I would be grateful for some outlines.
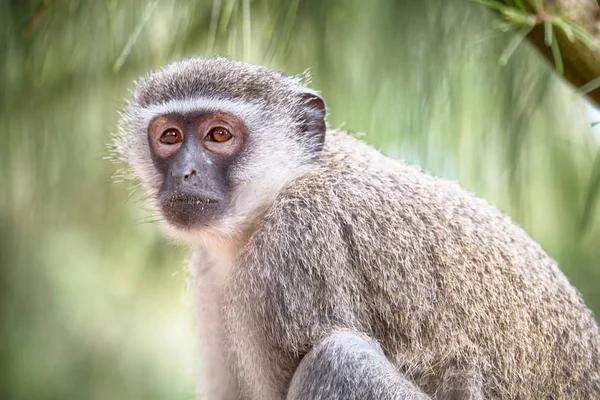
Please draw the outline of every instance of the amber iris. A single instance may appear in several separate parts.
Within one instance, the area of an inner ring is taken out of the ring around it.
[[[226,129],[222,127],[218,127],[211,129],[208,135],[208,139],[212,141],[220,143],[225,142],[231,139],[232,137],[231,133]]]
[[[172,144],[176,144],[182,141],[183,140],[183,136],[182,132],[177,129],[173,128],[172,128],[165,130],[162,134],[160,138],[161,143],[170,145]]]

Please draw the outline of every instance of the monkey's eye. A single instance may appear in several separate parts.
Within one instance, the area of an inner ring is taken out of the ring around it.
[[[232,134],[226,129],[222,127],[217,127],[212,129],[211,129],[207,136],[208,140],[220,143],[225,142],[231,139],[232,138]]]
[[[183,136],[182,132],[177,129],[173,128],[172,128],[165,130],[162,134],[160,138],[161,143],[170,145],[179,143],[183,140]]]

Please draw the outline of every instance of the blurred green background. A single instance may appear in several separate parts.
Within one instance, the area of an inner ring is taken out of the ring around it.
[[[195,388],[195,347],[190,295],[186,291],[186,260],[190,253],[162,236],[131,184],[111,182],[117,167],[108,162],[106,148],[132,79],[170,61],[198,55],[220,54],[247,60],[290,73],[300,73],[311,67],[314,87],[322,91],[330,112],[329,125],[364,133],[364,139],[390,155],[416,163],[435,174],[458,180],[463,186],[496,204],[522,225],[554,257],[596,314],[600,315],[600,216],[593,178],[600,170],[598,147],[585,104],[527,44],[520,45],[503,67],[497,62],[512,38],[494,30],[493,16],[481,6],[470,1],[412,0],[401,1],[239,0],[177,1],[58,0],[48,1],[0,1],[0,74],[2,83],[0,165],[0,399],[193,399]]]

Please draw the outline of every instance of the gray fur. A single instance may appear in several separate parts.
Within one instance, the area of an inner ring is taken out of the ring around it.
[[[119,159],[128,162],[147,190],[152,204],[154,189],[161,181],[149,158],[146,137],[147,118],[166,109],[226,107],[249,123],[251,139],[245,154],[232,179],[235,200],[224,224],[201,230],[177,231],[166,222],[168,233],[195,246],[194,282],[200,303],[210,301],[221,311],[223,353],[233,377],[240,399],[284,399],[299,365],[301,377],[311,376],[310,364],[317,366],[340,353],[339,364],[356,366],[346,369],[350,375],[359,371],[374,371],[381,359],[372,354],[358,362],[365,350],[360,346],[345,346],[341,340],[327,341],[337,331],[351,331],[376,341],[398,373],[393,377],[409,383],[397,385],[397,396],[413,386],[435,399],[600,399],[600,337],[594,317],[552,259],[525,232],[495,208],[451,182],[428,175],[414,167],[390,159],[343,132],[328,130],[323,149],[298,132],[302,116],[298,93],[316,93],[302,85],[302,80],[243,63],[222,59],[195,59],[176,63],[142,79],[136,86],[133,103],[126,109],[115,146]],[[363,390],[373,393],[383,389],[378,379],[365,380]],[[218,285],[202,278],[219,274]],[[337,373],[339,385],[349,375]],[[208,284],[213,297],[202,296]],[[208,398],[223,398],[216,391]]]
[[[138,82],[136,89],[135,102],[144,107],[154,104],[158,104],[175,99],[183,100],[201,95],[205,97],[216,98],[227,100],[238,100],[242,102],[258,102],[277,111],[281,109],[282,105],[286,106],[295,101],[289,92],[303,87],[301,78],[293,77],[258,66],[225,58],[198,58],[185,61],[171,63],[160,70],[150,74]]]
[[[482,391],[484,399],[600,398],[600,338],[595,320],[579,295],[544,251],[520,228],[492,206],[461,189],[458,185],[426,174],[417,169],[389,159],[346,134],[331,131],[318,165],[280,192],[243,251],[229,287],[229,316],[233,327],[251,326],[258,331],[254,345],[264,349],[265,365],[271,365],[269,381],[283,394],[300,358],[332,331],[346,329],[361,332],[379,341],[390,360],[422,390],[440,400]],[[232,344],[239,359],[243,358],[244,341]]]
[[[371,340],[359,336],[350,332],[337,332],[332,334],[319,343],[305,356],[294,374],[286,400],[324,399],[337,400],[425,400],[431,399],[405,377],[398,372],[385,356],[377,344]]]

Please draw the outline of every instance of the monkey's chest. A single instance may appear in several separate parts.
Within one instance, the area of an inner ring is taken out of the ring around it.
[[[215,262],[210,268],[204,268],[194,276],[195,299],[197,312],[197,321],[200,351],[200,366],[201,376],[199,384],[199,390],[204,400],[237,398],[238,388],[227,364],[227,354],[225,346],[225,332],[222,312],[224,281],[223,275],[225,266]]]

